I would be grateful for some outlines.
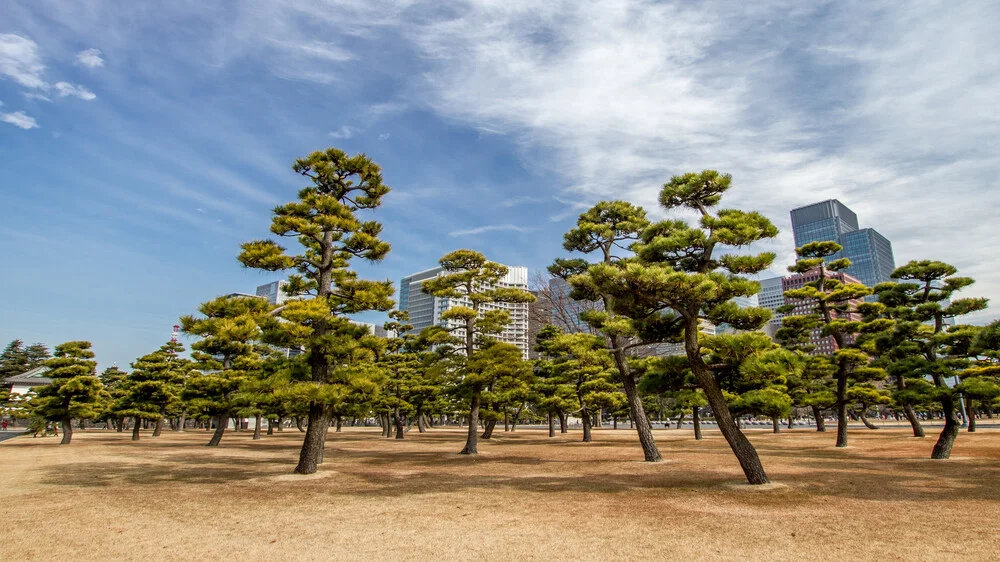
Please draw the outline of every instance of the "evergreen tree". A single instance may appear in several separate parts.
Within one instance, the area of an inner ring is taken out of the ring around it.
[[[195,367],[200,372],[190,377],[183,393],[183,398],[189,401],[189,408],[203,416],[210,416],[215,419],[216,429],[207,446],[219,446],[230,417],[238,406],[234,400],[235,394],[248,377],[257,376],[262,362],[257,343],[261,336],[260,324],[265,318],[271,307],[264,298],[234,296],[230,297],[219,297],[199,305],[200,317],[187,315],[180,319],[181,331],[202,338],[191,346]]]
[[[958,393],[948,385],[948,380],[956,376],[967,366],[971,343],[976,331],[973,327],[959,326],[947,327],[947,323],[957,317],[987,308],[987,298],[967,298],[953,299],[955,293],[973,284],[974,279],[956,276],[957,268],[939,261],[913,261],[896,269],[891,276],[898,282],[880,284],[874,289],[883,308],[882,316],[893,320],[893,324],[873,339],[873,346],[896,365],[896,369],[904,369],[918,376],[930,376],[935,387],[929,395],[940,404],[945,418],[945,425],[932,452],[932,459],[948,459],[959,431]]]
[[[639,239],[640,235],[649,225],[645,210],[624,201],[602,201],[579,216],[576,227],[565,234],[563,247],[568,251],[591,255],[596,253],[597,261],[593,263],[581,258],[555,260],[548,272],[570,282],[573,288],[570,297],[574,300],[597,303],[580,315],[582,320],[606,339],[630,408],[631,414],[646,462],[658,462],[663,460],[655,442],[637,385],[637,378],[630,368],[628,358],[640,346],[661,341],[675,336],[672,324],[677,324],[674,319],[655,310],[636,311],[638,318],[632,319],[622,316],[613,293],[592,281],[591,273],[596,267],[613,268],[620,267],[624,262],[619,252]]]
[[[760,273],[774,260],[774,254],[742,255],[734,253],[716,255],[721,246],[739,250],[760,240],[776,236],[777,230],[768,219],[757,213],[730,209],[712,211],[730,185],[731,176],[710,170],[673,177],[664,187],[660,195],[660,204],[669,211],[685,208],[695,210],[701,217],[699,227],[690,226],[683,220],[668,220],[651,225],[643,231],[639,242],[633,246],[637,257],[591,267],[588,273],[592,283],[602,292],[613,295],[611,310],[630,319],[637,333],[652,332],[663,342],[678,337],[677,328],[681,331],[689,368],[703,391],[720,429],[741,465],[750,484],[767,484],[768,479],[754,447],[740,430],[730,412],[723,391],[703,356],[700,330],[703,322],[730,324],[737,330],[757,330],[768,321],[771,312],[757,307],[741,308],[731,301],[734,297],[755,295],[760,289],[760,284],[742,276]]]
[[[564,382],[563,373],[558,367],[556,359],[547,353],[550,342],[563,333],[560,329],[550,324],[541,328],[536,338],[536,344],[533,349],[540,354],[533,367],[535,378],[532,387],[531,401],[538,413],[546,416],[548,425],[549,437],[556,437],[555,422],[558,418],[561,433],[568,433],[567,422],[568,413],[578,407],[578,402],[571,387]]]
[[[25,354],[27,358],[27,369],[32,369],[52,357],[47,347],[41,343],[35,343],[25,348]]]
[[[439,297],[458,300],[461,304],[450,308],[441,314],[441,320],[447,324],[446,330],[461,338],[463,345],[459,346],[465,355],[465,365],[461,372],[461,386],[469,392],[469,426],[466,443],[460,454],[478,454],[478,426],[483,390],[490,391],[499,371],[486,358],[477,359],[477,353],[483,349],[492,349],[495,336],[501,333],[510,322],[510,314],[495,305],[499,303],[528,303],[534,301],[534,296],[526,290],[497,286],[508,271],[507,267],[488,260],[478,252],[466,249],[460,249],[445,255],[439,261],[445,273],[422,283],[422,292]],[[488,357],[496,358],[503,354],[499,348],[491,351]],[[489,372],[476,370],[489,367]]]
[[[128,373],[115,366],[107,368],[101,373],[98,376],[105,390],[109,395],[109,405],[102,417],[109,423],[113,423],[117,431],[121,432],[123,429],[124,416],[117,411],[116,407],[127,393]]]
[[[0,355],[0,379],[20,374],[28,370],[29,360],[23,341],[19,339],[15,339],[8,344]]]
[[[178,355],[185,350],[180,343],[172,341],[163,345],[156,351],[139,358],[131,364],[132,368],[124,384],[124,391],[115,403],[114,410],[118,416],[133,418],[134,423],[132,440],[139,440],[139,431],[142,420],[147,420],[155,422],[153,437],[158,437],[162,430],[162,422],[170,409],[179,410],[182,386],[191,363]]]
[[[300,190],[298,200],[276,207],[270,231],[279,236],[296,239],[302,247],[301,253],[291,253],[273,240],[261,240],[245,243],[239,259],[247,267],[272,271],[296,270],[297,274],[290,276],[286,292],[296,299],[289,302],[280,310],[285,336],[306,350],[316,397],[323,394],[324,386],[329,384],[338,338],[333,336],[337,320],[347,315],[368,310],[389,310],[392,306],[393,285],[391,281],[380,282],[360,280],[349,267],[354,257],[376,262],[382,260],[390,249],[389,244],[379,239],[381,228],[379,222],[362,220],[358,212],[378,208],[390,188],[383,184],[380,168],[363,153],[350,158],[341,150],[330,148],[296,161],[292,169],[313,184]],[[332,414],[331,408],[324,399],[309,401],[309,424],[295,471],[301,474],[314,473],[322,459],[324,445]]]
[[[816,272],[816,279],[805,283],[803,288],[785,291],[785,299],[792,299],[793,303],[781,307],[778,311],[789,313],[799,306],[810,308],[807,314],[791,316],[806,317],[795,320],[783,319],[783,328],[797,328],[800,340],[809,337],[813,331],[819,330],[822,335],[832,337],[838,350],[832,354],[831,365],[837,370],[834,376],[838,422],[836,447],[846,447],[848,443],[848,390],[851,384],[865,382],[883,373],[868,367],[869,357],[857,350],[856,337],[861,331],[876,332],[887,327],[886,321],[878,320],[863,325],[861,321],[861,313],[871,314],[870,310],[877,307],[861,304],[861,299],[871,294],[872,290],[858,283],[845,283],[830,274],[845,271],[852,263],[846,258],[836,259],[827,263],[827,259],[840,253],[843,247],[835,242],[809,242],[796,250],[799,259],[788,269],[794,273],[802,274]]]
[[[90,342],[82,341],[71,341],[56,346],[54,357],[45,362],[45,366],[50,367],[46,375],[53,380],[50,384],[35,389],[37,395],[31,401],[32,414],[36,417],[55,422],[61,423],[63,434],[61,444],[70,444],[72,437],[72,418],[91,419],[98,417],[102,411],[108,397],[95,373],[96,364]]]
[[[956,389],[965,397],[968,416],[968,432],[976,432],[976,409],[982,409],[989,413],[995,408],[1000,407],[1000,321],[995,321],[977,332],[971,346],[970,353],[975,359],[971,367],[965,369],[961,372],[962,382]]]

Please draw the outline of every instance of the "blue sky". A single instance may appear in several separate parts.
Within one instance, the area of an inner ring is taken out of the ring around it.
[[[561,235],[589,203],[619,197],[645,206],[656,219],[657,188],[673,174],[713,167],[735,175],[728,205],[761,210],[783,230],[779,239],[760,247],[779,253],[775,273],[793,261],[788,210],[821,199],[838,198],[893,241],[897,263],[926,258],[948,261],[979,281],[967,294],[1000,299],[1000,274],[990,258],[996,256],[1000,126],[1000,6],[982,2],[787,2],[533,2],[480,0],[449,3],[340,1],[152,2],[0,0],[0,250],[5,268],[0,277],[0,344],[16,337],[53,344],[72,339],[91,339],[102,365],[126,364],[167,340],[176,318],[222,292],[246,291],[278,277],[240,268],[235,258],[241,241],[267,236],[270,207],[292,198],[303,182],[289,169],[293,159],[328,146],[366,153],[381,165],[392,191],[377,214],[394,249],[383,263],[358,267],[366,277],[394,279],[432,266],[442,254],[460,247],[476,248],[497,261],[539,270],[561,253]],[[998,316],[992,309],[973,318],[978,324]]]

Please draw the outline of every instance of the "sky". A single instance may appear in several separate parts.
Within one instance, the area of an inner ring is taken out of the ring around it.
[[[241,242],[268,236],[270,208],[292,199],[305,182],[290,170],[294,159],[329,146],[367,154],[379,164],[392,191],[374,214],[393,250],[382,263],[357,265],[365,278],[392,279],[435,266],[441,255],[458,248],[473,248],[500,262],[540,271],[562,252],[561,238],[580,212],[601,199],[624,199],[643,206],[655,220],[668,216],[655,202],[662,184],[675,174],[714,168],[734,175],[724,206],[759,210],[776,223],[782,234],[757,248],[779,254],[771,273],[781,274],[794,259],[789,209],[835,197],[857,212],[862,227],[873,227],[892,240],[897,266],[915,258],[949,261],[978,282],[964,294],[989,297],[1000,307],[1000,268],[996,268],[1000,209],[1000,3],[971,0],[892,2],[708,1],[704,2],[459,0],[454,2],[298,0],[202,2],[0,0],[0,295],[0,342],[90,340],[102,366],[125,365],[167,341],[177,318],[219,294],[249,291],[280,276],[242,268],[236,259]],[[967,319],[982,324],[1000,315],[992,308]]]

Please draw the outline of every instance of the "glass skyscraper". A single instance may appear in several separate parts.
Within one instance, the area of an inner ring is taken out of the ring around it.
[[[845,257],[851,261],[851,267],[846,270],[847,274],[857,279],[865,285],[871,287],[881,282],[891,281],[890,276],[895,267],[892,249],[890,241],[877,231],[870,228],[859,228],[857,214],[837,200],[828,200],[792,210],[791,217],[795,246],[799,247],[810,242],[825,241],[833,241],[843,246],[843,250],[837,254],[829,257],[828,261]]]

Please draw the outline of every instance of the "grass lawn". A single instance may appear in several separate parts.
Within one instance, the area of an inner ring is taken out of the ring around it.
[[[748,431],[774,484],[762,488],[743,485],[742,472],[718,431],[706,431],[706,439],[696,443],[688,430],[655,430],[665,463],[645,464],[634,432],[595,429],[593,444],[578,443],[579,431],[548,440],[544,431],[519,429],[507,435],[501,429],[493,440],[480,442],[480,456],[459,456],[465,430],[432,428],[427,434],[408,433],[404,442],[380,438],[377,429],[347,429],[328,438],[326,462],[315,476],[292,476],[302,435],[294,429],[254,442],[250,433],[228,433],[217,450],[204,447],[210,435],[199,430],[130,442],[129,434],[99,431],[75,432],[72,445],[59,447],[57,439],[23,437],[0,444],[0,504],[3,508],[0,560],[217,559],[243,560],[490,559],[857,559],[886,560],[997,559],[1000,552],[1000,429],[960,434],[951,461],[928,460],[936,435],[914,440],[905,429],[853,430],[849,449],[834,449],[835,434],[801,429],[774,435],[765,429]]]

